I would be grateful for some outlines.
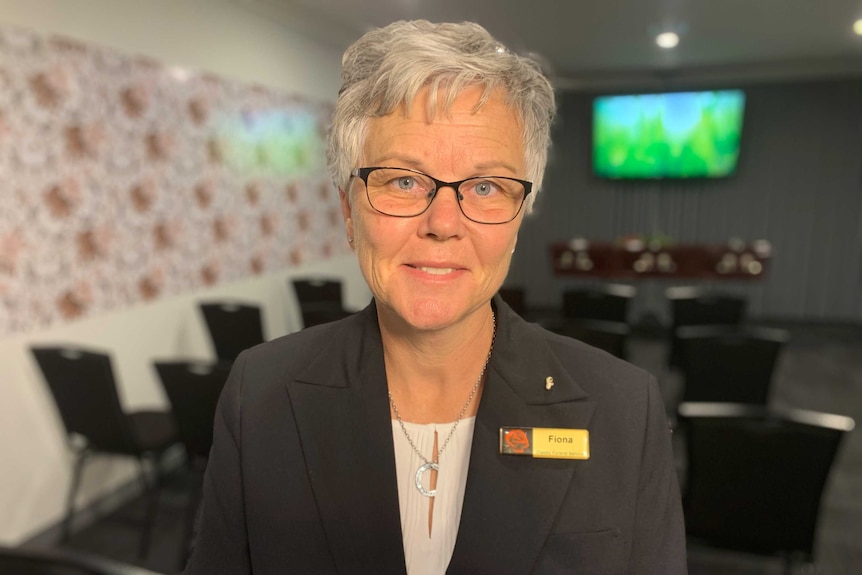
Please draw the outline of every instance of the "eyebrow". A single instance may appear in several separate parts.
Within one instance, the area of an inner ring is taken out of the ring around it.
[[[383,166],[388,165],[387,162],[395,161],[395,162],[404,164],[408,167],[419,170],[422,170],[422,161],[418,158],[411,156],[399,154],[392,154],[390,155],[385,155],[373,162],[372,165]]]
[[[506,169],[515,174],[517,174],[517,170],[511,165],[505,162],[497,161],[492,162],[485,162],[477,164],[474,168],[478,171],[489,170],[493,169],[502,168]]]

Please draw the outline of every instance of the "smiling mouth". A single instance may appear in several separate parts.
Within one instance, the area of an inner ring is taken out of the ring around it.
[[[432,275],[443,275],[451,273],[457,270],[454,268],[439,268],[419,266],[408,266]]]

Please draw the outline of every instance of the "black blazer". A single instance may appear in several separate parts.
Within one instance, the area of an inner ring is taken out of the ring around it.
[[[497,297],[497,334],[476,421],[461,521],[448,574],[601,574],[674,575],[686,573],[684,527],[666,416],[654,379],[647,373],[583,343],[554,334],[521,319]],[[382,347],[374,302],[366,310],[346,319],[304,330],[245,351],[236,362],[219,404],[195,548],[186,572],[193,575],[234,574],[405,574],[392,434]],[[542,459],[498,455],[500,426],[589,428],[591,457],[586,461]],[[546,376],[553,376],[556,385],[546,390]]]

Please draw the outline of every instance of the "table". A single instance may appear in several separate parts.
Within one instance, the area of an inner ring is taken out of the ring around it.
[[[771,244],[765,240],[750,242],[735,240],[720,244],[697,244],[693,243],[667,244],[648,243],[640,240],[631,240],[616,242],[597,242],[577,238],[567,242],[554,242],[550,246],[554,272],[556,276],[575,276],[619,280],[636,280],[641,278],[757,280],[763,277],[772,254]]]

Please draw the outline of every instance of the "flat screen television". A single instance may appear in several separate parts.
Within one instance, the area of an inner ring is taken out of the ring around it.
[[[596,97],[593,104],[593,168],[598,177],[619,179],[692,178],[718,178],[735,173],[739,154],[745,98],[742,90],[721,90],[717,91],[675,92],[627,95],[612,95]]]

